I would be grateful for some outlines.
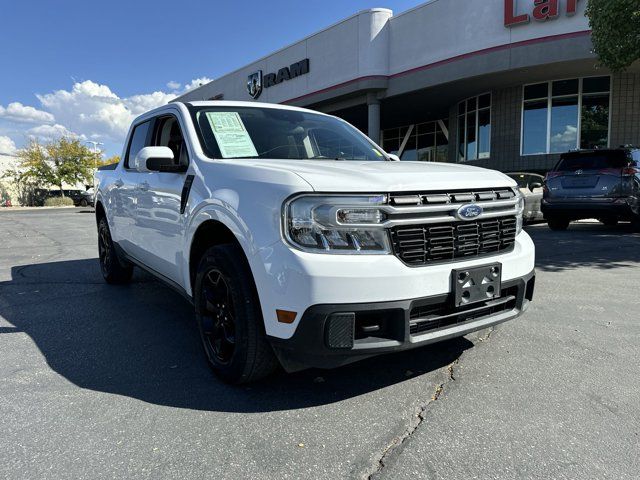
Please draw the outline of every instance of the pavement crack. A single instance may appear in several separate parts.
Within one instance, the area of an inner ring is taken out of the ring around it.
[[[478,341],[480,342],[484,342],[489,340],[492,334],[495,330],[495,327],[490,327],[487,332],[486,335],[478,337]]]
[[[410,419],[407,428],[399,435],[395,436],[387,446],[374,458],[372,466],[361,476],[362,479],[371,480],[378,478],[389,461],[399,450],[407,440],[411,437],[424,421],[430,405],[438,400],[444,391],[446,385],[451,382],[455,381],[454,370],[460,359],[458,358],[445,368],[446,376],[444,380],[436,385],[430,400],[416,408],[413,415]]]
[[[435,389],[429,401],[424,404],[417,407],[414,414],[411,418],[407,427],[400,435],[394,437],[390,443],[374,458],[372,466],[360,478],[368,480],[374,480],[380,477],[384,469],[393,456],[398,454],[405,442],[411,437],[424,421],[428,410],[431,404],[435,402],[440,398],[448,384],[456,381],[455,372],[456,368],[460,361],[460,356],[445,368],[446,375],[444,380],[440,383],[436,385]],[[491,326],[483,336],[476,337],[479,343],[488,342],[496,328]]]

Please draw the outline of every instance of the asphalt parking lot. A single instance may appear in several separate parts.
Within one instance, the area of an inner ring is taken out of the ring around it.
[[[120,287],[104,285],[99,272],[93,214],[83,209],[0,212],[0,479],[65,478],[278,478],[490,479],[537,478],[637,478],[640,467],[640,237],[625,226],[607,228],[596,223],[573,224],[568,232],[552,232],[544,225],[527,227],[538,247],[536,296],[527,315],[491,330],[406,353],[380,357],[332,371],[311,370],[291,375],[279,374],[265,382],[240,388],[225,386],[211,374],[203,359],[190,306],[179,295],[139,271],[131,285]]]

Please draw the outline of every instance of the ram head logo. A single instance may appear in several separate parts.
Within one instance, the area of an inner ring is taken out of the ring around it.
[[[247,83],[247,89],[250,95],[253,99],[257,99],[260,95],[262,91],[263,87],[262,82],[262,72],[263,71],[259,70],[249,75],[248,74]]]

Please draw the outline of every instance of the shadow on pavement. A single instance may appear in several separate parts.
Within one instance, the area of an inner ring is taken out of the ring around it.
[[[640,234],[633,232],[629,223],[622,223],[615,227],[607,227],[597,222],[589,223],[572,223],[567,231],[551,231],[546,224],[525,227],[536,245],[536,268],[541,271],[556,272],[583,267],[610,269],[635,265],[640,263]]]
[[[97,258],[12,267],[12,280],[0,283],[0,315],[14,326],[3,328],[0,334],[24,331],[31,337],[53,370],[71,382],[83,388],[126,396],[155,404],[192,409],[235,412],[261,412],[301,408],[332,403],[392,385],[448,365],[473,344],[461,338],[407,352],[373,358],[335,370],[309,370],[289,375],[280,373],[262,382],[248,386],[232,387],[220,382],[211,372],[205,362],[190,305],[178,294],[143,273],[137,273],[132,284],[125,286],[107,286],[101,278]]]

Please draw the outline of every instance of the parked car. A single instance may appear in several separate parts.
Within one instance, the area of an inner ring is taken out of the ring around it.
[[[358,130],[339,118],[295,107],[245,102],[173,102],[138,117],[131,127],[120,162],[115,168],[97,170],[96,214],[100,268],[107,283],[129,282],[134,265],[147,270],[180,292],[193,303],[201,339],[210,367],[227,382],[248,382],[269,374],[280,363],[288,372],[310,367],[330,368],[375,355],[414,348],[481,329],[514,318],[527,309],[534,290],[534,244],[522,227],[523,199],[514,181],[500,172],[455,164],[391,161],[391,157]]]
[[[613,226],[620,220],[631,221],[635,227],[640,229],[640,149],[626,147],[617,149],[585,150],[563,153],[556,167],[546,175],[542,205],[543,214],[552,230],[566,230],[570,221],[589,218],[596,218],[606,225]]]
[[[34,206],[43,206],[46,199],[49,198],[60,198],[62,195],[59,189],[46,190],[48,189],[34,189]],[[69,189],[63,189],[64,197],[71,198],[76,206],[81,196],[82,192],[81,190]]]
[[[94,206],[94,196],[93,189],[90,190],[78,192],[80,193],[73,197],[72,197],[74,201],[74,205],[81,207]]]
[[[539,221],[544,219],[541,209],[541,204],[543,193],[544,176],[535,173],[515,172],[506,174],[517,182],[520,192],[524,196],[525,202],[525,206],[523,216],[525,223],[530,222]]]

